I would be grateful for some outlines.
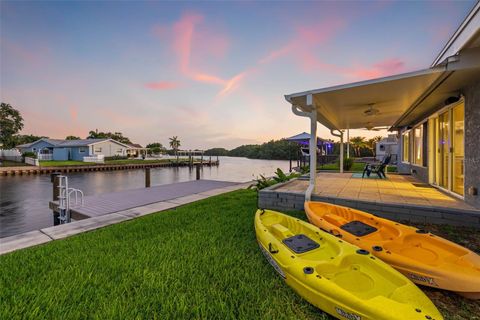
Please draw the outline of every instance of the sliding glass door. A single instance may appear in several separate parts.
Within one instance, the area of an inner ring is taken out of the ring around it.
[[[464,103],[462,102],[441,113],[431,121],[436,128],[431,133],[435,136],[431,139],[435,152],[435,156],[430,163],[434,167],[432,171],[434,175],[433,183],[447,190],[452,191],[460,195],[464,196],[464,107]]]
[[[449,128],[449,111],[439,115],[439,141],[438,146],[439,168],[439,178],[437,181],[439,185],[444,188],[448,189],[448,179],[449,157],[449,150],[450,142],[449,135],[450,137]]]
[[[464,123],[464,103],[458,105],[452,109],[452,128],[453,132],[452,149],[452,189],[456,194],[464,195],[464,130],[465,132]]]

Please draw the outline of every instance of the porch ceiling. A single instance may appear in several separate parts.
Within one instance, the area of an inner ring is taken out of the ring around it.
[[[382,78],[286,95],[286,100],[306,112],[311,112],[311,107],[307,105],[307,96],[312,95],[313,104],[316,109],[318,122],[330,129],[354,129],[382,127],[396,127],[408,125],[420,117],[429,113],[443,103],[447,97],[458,96],[460,89],[480,79],[480,48],[469,49],[450,59],[443,65],[433,68]]]
[[[312,93],[313,101],[316,107],[318,121],[330,129],[352,129],[391,126],[423,93],[429,87],[442,75],[444,68],[434,68],[383,78],[298,93],[285,96],[288,101],[305,111],[309,111],[309,106],[306,105],[306,96]]]

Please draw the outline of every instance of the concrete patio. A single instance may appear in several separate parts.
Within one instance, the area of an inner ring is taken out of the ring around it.
[[[340,173],[322,172],[317,174],[316,181],[316,190],[312,197],[313,201],[322,201],[364,210],[394,220],[404,220],[428,223],[439,223],[457,225],[472,225],[480,228],[480,211],[469,205],[460,199],[445,193],[408,175],[389,174],[386,180],[380,179],[365,178],[365,179],[352,177],[352,173]],[[303,209],[304,196],[308,185],[308,180],[298,179],[262,190],[259,195],[259,207],[282,210],[291,209]]]

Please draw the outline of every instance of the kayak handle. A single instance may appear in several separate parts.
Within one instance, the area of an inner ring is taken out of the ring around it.
[[[274,250],[272,244],[273,243],[269,243],[269,252],[273,254],[275,254],[279,252],[279,250]]]
[[[342,238],[344,236],[337,230],[332,229],[331,228],[330,233],[336,237]]]

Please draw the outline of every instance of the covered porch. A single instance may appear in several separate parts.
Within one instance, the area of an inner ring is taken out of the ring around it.
[[[376,214],[382,217],[398,221],[409,221],[416,222],[474,226],[480,229],[480,211],[469,205],[460,199],[447,194],[409,175],[389,174],[386,179],[371,179],[354,178],[352,173],[339,173],[321,172],[316,174],[315,181],[316,185],[315,192],[311,194],[311,200],[327,202],[350,207]],[[305,194],[309,186],[309,179],[298,179],[261,190],[259,194],[259,207],[281,210],[302,210],[305,199]]]
[[[410,128],[417,120],[428,117],[437,109],[450,101],[462,99],[458,90],[476,81],[480,65],[480,48],[475,48],[447,58],[443,63],[431,68],[408,73],[354,83],[312,90],[286,95],[285,99],[291,104],[292,111],[295,115],[308,118],[310,122],[310,148],[316,147],[317,126],[319,122],[330,130],[331,134],[340,140],[340,173],[343,172],[345,132],[351,129],[388,129],[397,131],[402,127]],[[306,201],[312,199],[312,195],[318,194],[317,164],[316,153],[311,148],[310,167],[310,178],[305,194]],[[427,161],[422,165],[426,172],[429,168]],[[407,173],[417,173],[418,170],[412,170]],[[424,181],[432,182],[427,177]]]

